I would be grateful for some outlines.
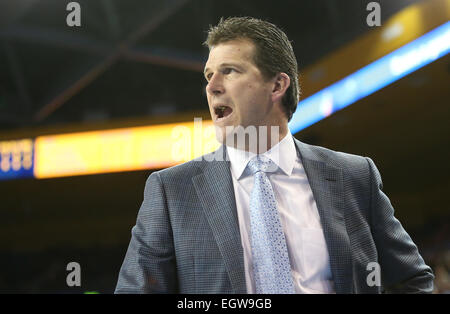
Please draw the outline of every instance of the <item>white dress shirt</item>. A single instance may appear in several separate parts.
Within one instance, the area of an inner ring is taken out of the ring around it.
[[[329,256],[316,204],[304,168],[298,155],[292,135],[288,132],[282,141],[263,154],[274,162],[279,167],[275,173],[267,173],[274,191],[281,222],[285,235],[296,293],[334,293],[333,284],[329,260]],[[250,196],[253,186],[253,177],[246,167],[249,161],[255,154],[231,147],[227,147],[231,170],[237,209],[241,239],[243,247],[247,293],[255,293],[252,262],[249,204]]]

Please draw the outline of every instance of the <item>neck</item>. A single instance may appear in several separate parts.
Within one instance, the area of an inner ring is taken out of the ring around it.
[[[233,132],[228,136],[225,142],[225,145],[234,147],[234,148],[257,154],[262,154],[269,150],[276,145],[287,135],[289,131],[287,123],[274,126],[260,126],[249,129],[249,127],[245,128],[235,128]]]

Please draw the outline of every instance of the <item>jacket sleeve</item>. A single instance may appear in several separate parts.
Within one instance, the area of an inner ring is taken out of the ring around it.
[[[377,248],[381,273],[381,281],[386,293],[432,293],[434,276],[430,267],[426,265],[416,246],[401,224],[394,216],[394,210],[388,198],[382,191],[383,187],[381,177],[378,170],[373,162],[370,158],[366,158],[369,164],[371,183],[371,229]]]
[[[130,242],[120,271],[115,293],[177,293],[176,267],[172,233],[163,185],[158,172],[153,172],[147,180],[144,193],[144,199],[138,214],[136,224],[132,229]]]

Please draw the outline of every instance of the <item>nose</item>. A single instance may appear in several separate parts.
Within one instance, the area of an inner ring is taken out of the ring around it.
[[[206,90],[208,94],[212,95],[216,95],[223,94],[225,90],[224,89],[222,78],[221,79],[220,73],[214,73],[211,77],[206,87]]]

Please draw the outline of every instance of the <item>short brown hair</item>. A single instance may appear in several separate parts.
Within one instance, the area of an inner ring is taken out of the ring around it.
[[[255,64],[266,78],[273,78],[277,73],[282,72],[286,73],[290,78],[290,85],[282,99],[282,103],[289,122],[290,121],[299,101],[300,91],[299,85],[297,61],[291,44],[286,34],[274,24],[259,19],[248,17],[231,17],[226,19],[222,18],[216,26],[210,26],[207,38],[204,43],[209,49],[218,44],[237,39],[245,39],[249,40],[255,45],[256,49],[253,59]]]

